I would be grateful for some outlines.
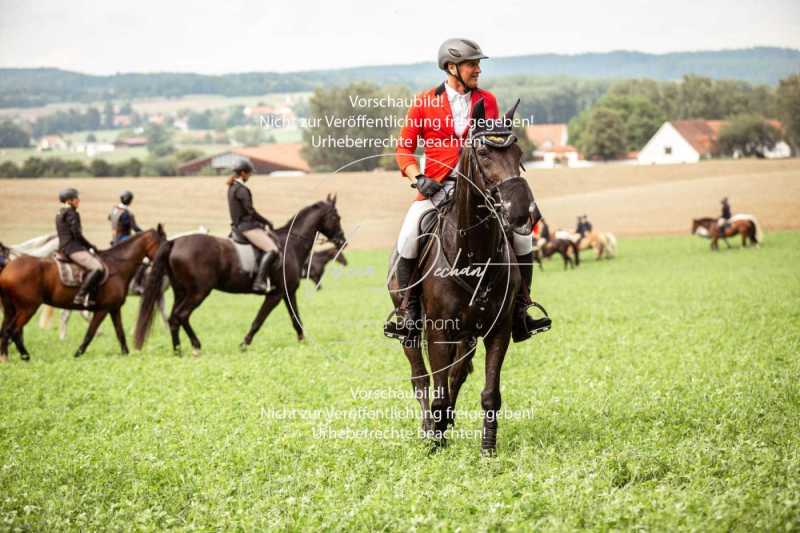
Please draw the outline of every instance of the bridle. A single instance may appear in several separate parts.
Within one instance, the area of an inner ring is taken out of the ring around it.
[[[287,234],[287,240],[291,237],[296,237],[300,240],[304,242],[313,242],[317,236],[317,232],[313,235],[307,235],[299,232],[294,229],[294,224],[292,224],[292,228]],[[320,219],[322,220],[332,212],[336,210],[334,206],[330,205],[321,213]],[[329,242],[333,242],[337,247],[341,245],[336,245],[335,239],[332,239],[326,235],[322,234]]]
[[[481,224],[493,216],[499,220],[505,232],[511,231],[521,235],[529,235],[534,225],[535,201],[531,197],[531,207],[529,215],[530,227],[526,226],[520,229],[511,226],[505,206],[510,198],[515,196],[514,189],[523,188],[529,191],[527,181],[520,175],[514,175],[493,184],[487,188],[483,196],[482,204],[491,212],[476,224],[459,231],[467,231]],[[487,183],[486,174],[480,164],[477,153],[478,147],[489,146],[496,149],[506,149],[516,143],[517,139],[509,127],[503,124],[501,129],[494,129],[472,132],[468,140],[470,161],[480,176],[483,184]]]

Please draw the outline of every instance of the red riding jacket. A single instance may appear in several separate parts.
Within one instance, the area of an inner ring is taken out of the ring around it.
[[[418,146],[419,137],[423,139],[424,144],[425,166],[425,175],[440,182],[451,173],[457,164],[464,138],[455,135],[453,115],[444,84],[419,94],[415,98],[414,104],[409,108],[405,124],[400,133],[396,159],[403,175],[407,166],[418,163],[414,154]],[[490,92],[479,89],[471,90],[470,110],[481,97],[484,101],[486,119],[496,119],[500,117],[496,97]],[[425,199],[418,192],[416,200]]]

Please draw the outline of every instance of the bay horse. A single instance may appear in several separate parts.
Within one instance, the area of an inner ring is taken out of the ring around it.
[[[543,223],[542,233],[550,238],[541,238],[534,248],[534,254],[535,260],[539,263],[541,271],[544,268],[540,259],[548,258],[557,253],[562,257],[564,264],[564,270],[580,265],[580,259],[578,246],[575,242],[569,239],[561,238],[553,238],[551,233],[547,224]]]
[[[302,278],[302,269],[319,232],[341,249],[346,241],[336,206],[336,197],[329,195],[325,201],[320,201],[304,208],[284,226],[275,231],[282,254],[280,262],[282,273],[277,283],[275,289],[266,294],[253,291],[251,274],[241,268],[236,249],[230,239],[198,234],[186,236],[165,242],[158,251],[150,273],[147,278],[134,334],[135,349],[141,349],[149,332],[153,317],[153,311],[161,291],[163,276],[168,276],[174,295],[174,303],[168,320],[174,353],[180,353],[180,328],[182,327],[189,338],[195,356],[200,354],[201,344],[189,321],[191,315],[214,289],[229,293],[265,295],[264,299],[249,331],[240,345],[243,350],[249,345],[269,314],[283,298],[299,341],[304,339],[303,327],[299,317],[296,293]]]
[[[324,274],[326,266],[330,261],[334,260],[343,266],[347,266],[347,261],[343,253],[336,247],[330,247],[315,252],[308,258],[303,266],[303,274],[309,279],[314,282],[316,290],[321,290],[321,279]]]
[[[0,362],[7,362],[9,341],[13,341],[20,353],[20,358],[27,361],[30,357],[23,340],[23,329],[41,304],[67,309],[85,309],[72,301],[79,288],[63,286],[59,277],[59,268],[54,259],[23,255],[8,263],[0,274],[0,296],[4,311],[0,344]],[[98,256],[108,269],[108,279],[97,289],[96,304],[87,310],[95,312],[82,342],[74,355],[78,357],[84,353],[105,317],[110,314],[122,352],[127,355],[128,350],[120,312],[126,298],[130,281],[144,258],[153,259],[166,236],[160,223],[157,228],[148,230],[109,249],[98,252]]]
[[[528,235],[541,216],[527,182],[519,175],[522,152],[510,128],[518,102],[498,121],[486,121],[483,99],[473,107],[471,129],[461,153],[459,167],[462,171],[456,179],[452,201],[447,207],[440,208],[435,229],[421,232],[429,235],[428,243],[421,243],[417,269],[419,279],[411,283],[408,290],[420,290],[424,318],[422,330],[429,356],[430,374],[427,370],[422,353],[422,337],[403,340],[403,349],[411,367],[411,383],[422,410],[422,432],[438,446],[446,445],[446,431],[455,421],[455,407],[460,389],[470,372],[478,338],[482,337],[486,352],[485,380],[480,402],[484,411],[481,445],[482,453],[489,455],[496,453],[497,415],[501,406],[500,371],[511,337],[514,301],[518,291],[524,290],[509,237],[511,230]],[[397,250],[391,256],[388,288],[395,307],[399,307],[408,298],[400,291],[395,270]]]
[[[730,224],[726,227],[724,231],[720,230],[719,222],[717,218],[707,217],[693,219],[691,233],[711,240],[710,247],[712,251],[718,251],[719,247],[718,242],[720,238],[724,240],[728,248],[732,248],[726,238],[740,234],[742,239],[742,247],[747,247],[749,241],[754,245],[758,246],[762,240],[762,232],[757,220],[754,216],[748,215],[736,214],[730,220]]]

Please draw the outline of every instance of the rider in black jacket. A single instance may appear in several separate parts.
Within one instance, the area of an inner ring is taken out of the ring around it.
[[[90,251],[97,248],[83,236],[80,216],[77,210],[80,204],[79,193],[75,188],[69,188],[60,192],[58,200],[64,204],[56,216],[55,221],[59,244],[58,250],[74,262],[87,270],[82,284],[74,299],[73,303],[87,307],[94,306],[97,288],[105,273],[103,265]]]
[[[228,179],[228,202],[231,219],[231,225],[234,231],[239,233],[252,244],[265,252],[261,259],[252,289],[258,292],[267,292],[271,291],[270,275],[276,260],[279,256],[279,251],[276,244],[264,227],[274,229],[270,221],[257,212],[253,206],[251,191],[245,184],[252,174],[254,168],[248,160],[242,159],[233,167],[234,175]]]

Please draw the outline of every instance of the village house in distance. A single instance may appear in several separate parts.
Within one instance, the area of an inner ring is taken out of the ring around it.
[[[718,149],[717,140],[721,129],[726,125],[726,121],[694,119],[696,120],[681,120],[664,123],[638,154],[638,163],[643,164],[661,164],[694,163],[717,155]],[[779,141],[772,150],[764,149],[764,157],[770,159],[791,157],[791,149],[785,141]],[[778,130],[782,129],[780,121],[770,119],[769,123]]]

